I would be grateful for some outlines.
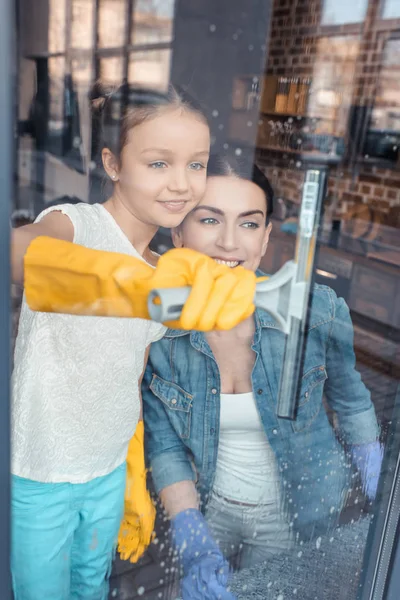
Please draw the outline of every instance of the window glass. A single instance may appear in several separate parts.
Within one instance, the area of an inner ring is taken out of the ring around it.
[[[136,45],[140,45],[149,43],[168,42],[172,40],[173,32],[173,15],[175,0],[137,0],[134,5],[134,10],[132,18],[132,25],[131,44]]]
[[[389,18],[387,19],[395,18],[399,18],[400,16],[400,1],[398,0],[384,0],[383,6],[383,10],[382,14],[383,18]]]
[[[368,5],[368,0],[356,0],[350,3],[345,0],[323,0],[322,19],[321,23],[324,25],[338,25],[356,23],[361,23],[365,17]]]
[[[171,54],[171,50],[148,50],[150,51],[132,52],[129,58],[129,64],[128,79],[130,83],[149,87],[155,89],[165,90],[167,88],[169,81]]]

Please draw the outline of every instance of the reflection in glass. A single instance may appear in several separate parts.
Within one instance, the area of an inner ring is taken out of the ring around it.
[[[48,36],[48,41],[49,53],[63,52],[65,48],[66,20],[66,0],[49,0],[49,13],[48,17],[49,21]]]
[[[58,134],[62,131],[63,125],[64,97],[64,87],[65,61],[64,57],[54,57],[49,59],[48,63],[49,79],[49,134]]]
[[[120,47],[125,43],[125,38],[126,4],[124,0],[100,0],[99,7],[98,40],[99,46],[104,48],[115,47]]]
[[[374,128],[383,129],[396,130],[400,132],[400,39],[394,39],[387,42],[383,55],[382,66],[380,72],[378,87],[373,114],[373,120],[372,124]]]
[[[400,16],[400,1],[398,0],[384,0],[384,4],[382,13],[382,17],[390,19],[391,18],[399,18]]]
[[[400,39],[392,39],[387,42],[384,49],[374,105],[364,147],[364,154],[369,157],[373,156],[396,162],[400,155],[399,149],[400,145]]]
[[[167,49],[163,50],[156,50],[139,52],[135,52],[130,55],[129,64],[128,79],[129,83],[147,86],[154,89],[160,90],[164,90],[168,87],[169,80],[171,56],[171,50]]]
[[[99,72],[99,77],[104,83],[114,85],[120,85],[122,81],[123,75],[123,61],[121,56],[117,56],[113,57],[109,57],[100,59]]]
[[[135,10],[133,16],[133,23],[131,39],[131,44],[136,45],[149,43],[168,42],[172,40],[173,30],[173,21],[175,0],[137,0],[135,3]]]
[[[323,0],[323,7],[321,24],[326,25],[337,25],[362,22],[365,17],[368,5],[368,0],[356,0],[349,2],[346,0]]]
[[[317,44],[317,52],[313,69],[313,74],[308,104],[308,114],[318,120],[315,133],[321,132],[342,137],[346,130],[349,110],[353,92],[354,77],[360,42],[358,37],[354,36],[321,37]]]
[[[72,12],[71,35],[71,48],[77,48],[88,49],[92,47],[93,40],[92,39],[93,35],[94,13],[94,4],[93,0],[72,0]]]

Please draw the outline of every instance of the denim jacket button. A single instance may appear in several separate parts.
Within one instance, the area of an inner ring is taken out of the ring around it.
[[[212,388],[211,393],[215,395],[217,393],[217,389],[216,388]]]
[[[175,405],[177,403],[177,399],[176,398],[172,398],[171,400],[171,404]]]
[[[309,392],[308,391],[304,393],[306,394],[304,394],[305,398],[308,398],[309,396]]]
[[[215,429],[213,428],[210,429],[210,433],[212,436],[215,432]]]
[[[272,431],[275,436],[278,432],[277,429],[273,429],[273,431]]]
[[[260,395],[263,393],[263,388],[262,390],[261,388],[257,390],[257,394]]]

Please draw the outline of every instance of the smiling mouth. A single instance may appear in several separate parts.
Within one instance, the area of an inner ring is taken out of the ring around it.
[[[163,201],[159,201],[159,203],[169,210],[172,211],[179,211],[183,209],[190,201],[190,200],[185,199],[183,200],[177,200]]]
[[[218,258],[214,258],[215,262],[216,262],[219,264],[226,265],[231,268],[234,268],[238,266],[243,263],[243,261],[237,260],[229,260]]]

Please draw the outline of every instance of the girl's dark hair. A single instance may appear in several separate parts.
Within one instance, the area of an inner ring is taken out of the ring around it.
[[[229,158],[216,154],[211,154],[209,160],[207,168],[207,177],[218,176],[235,176],[241,179],[251,181],[257,185],[265,194],[267,210],[266,209],[267,224],[273,211],[274,195],[273,189],[267,177],[258,166],[254,163],[251,168],[251,176],[249,176],[249,170],[248,166],[242,165],[235,159]]]
[[[124,83],[117,87],[108,86],[98,81],[93,86],[88,97],[92,103],[93,125],[93,154],[99,158],[102,148],[109,148],[118,160],[124,146],[126,145],[128,134],[131,129],[149,119],[154,118],[165,108],[174,108],[189,111],[194,113],[208,125],[207,119],[201,105],[183,89],[171,85],[165,93],[153,89],[134,86]]]

